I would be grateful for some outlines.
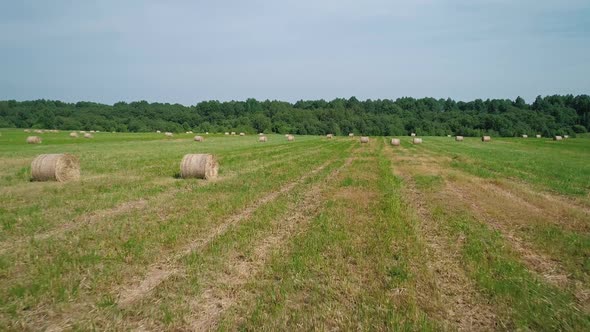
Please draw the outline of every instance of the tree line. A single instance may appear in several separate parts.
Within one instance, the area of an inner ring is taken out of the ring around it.
[[[93,130],[127,132],[171,131],[220,132],[232,131],[251,133],[289,133],[303,135],[321,135],[329,133],[344,135],[351,133],[376,136],[392,136],[407,135],[412,132],[426,136],[458,135],[469,136],[513,136],[541,134],[545,136],[584,133],[590,131],[590,95],[555,95],[536,98],[531,105],[518,96],[515,100],[503,99],[476,100],[467,102],[444,99],[424,98],[418,99],[406,97],[395,100],[372,100],[360,101],[354,97],[347,99],[297,101],[293,103],[278,101],[248,99],[244,101],[204,101],[192,106],[165,103],[131,102],[120,102],[110,105],[84,101],[73,103],[49,100],[21,101],[10,100],[0,101],[0,128],[28,128],[74,130]]]

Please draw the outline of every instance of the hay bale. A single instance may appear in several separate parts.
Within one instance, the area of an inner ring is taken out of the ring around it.
[[[349,133],[348,137],[349,136],[350,137],[354,137],[354,133]]]
[[[236,135],[236,132],[231,132],[231,135]]]
[[[29,136],[26,138],[26,142],[29,144],[38,144],[42,143],[42,139],[38,136]]]
[[[204,133],[207,135],[210,133],[208,132]]]
[[[226,132],[223,134],[228,135],[229,135],[229,132]]]
[[[72,132],[68,135],[73,138],[78,138],[78,133],[76,132]]]
[[[205,141],[203,140],[205,139],[201,136],[195,136],[194,139],[194,141],[201,142]]]
[[[410,135],[411,137],[415,137],[417,135],[415,133],[411,133]]]
[[[42,130],[37,129],[33,131],[35,132],[34,133],[42,134],[45,132]]]
[[[264,133],[260,133],[257,135],[261,136],[264,136]]]
[[[412,138],[412,143],[415,144],[421,144],[422,142],[422,138],[419,138],[416,137]]]
[[[157,130],[156,133],[161,133],[161,131],[159,130]]]
[[[360,143],[368,143],[369,141],[369,137],[363,136],[360,138]]]
[[[483,141],[481,142],[489,142],[491,141],[491,137],[489,136],[482,136],[481,140]]]
[[[536,138],[541,138],[542,137],[539,133],[538,135],[537,133]]]
[[[240,131],[239,136],[245,136],[245,133],[241,132]]]
[[[90,133],[95,133],[95,131],[94,130],[90,130]]]
[[[84,138],[88,138],[89,139],[93,138],[93,135],[89,133],[85,133],[84,136]]]
[[[260,142],[267,142],[267,137],[265,136],[260,136],[258,140]]]
[[[462,136],[456,136],[455,139],[457,141],[463,141],[464,139],[464,137]]]
[[[287,135],[287,140],[290,141],[294,141],[294,136],[292,135]]]
[[[392,146],[400,146],[400,139],[394,138],[392,138],[390,143],[391,143]]]
[[[563,137],[564,139],[568,139],[569,137],[569,135],[564,135]]]
[[[212,179],[217,177],[219,165],[216,159],[213,155],[209,154],[186,154],[183,158],[180,164],[180,176],[183,178],[189,178]]]
[[[168,137],[173,137],[173,133],[169,132],[165,132],[165,136]]]
[[[63,182],[73,180],[78,180],[80,176],[80,167],[78,159],[74,156],[69,154],[43,154],[36,157],[31,164],[31,177],[33,181],[54,181]]]
[[[328,134],[326,135],[327,139],[332,139],[333,138],[333,134]]]
[[[563,137],[558,135],[556,136],[554,136],[553,139],[555,141],[559,141],[563,140]]]
[[[25,134],[26,133],[30,133],[31,131],[28,129],[24,129]]]
[[[522,138],[528,138],[528,135],[524,134],[523,133]]]

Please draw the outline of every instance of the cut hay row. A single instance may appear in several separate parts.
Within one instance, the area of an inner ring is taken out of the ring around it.
[[[183,178],[189,178],[212,179],[216,178],[218,174],[218,170],[219,166],[217,160],[213,155],[209,154],[186,154],[183,158],[180,164],[180,176]]]
[[[78,159],[74,156],[69,154],[43,154],[36,157],[31,164],[31,177],[33,181],[55,181],[62,182],[79,179],[80,175],[80,167]]]

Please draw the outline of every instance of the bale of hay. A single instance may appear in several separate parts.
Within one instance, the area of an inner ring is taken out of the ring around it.
[[[90,133],[95,133],[95,131],[94,130],[90,130]]]
[[[32,132],[28,129],[24,129],[24,132],[28,133]]]
[[[463,141],[464,139],[464,137],[462,136],[456,136],[455,139],[457,141]]]
[[[564,135],[563,137],[564,139],[568,139],[569,137],[569,135]]]
[[[33,133],[37,133],[42,134],[45,132],[42,130],[37,129],[33,131],[35,132]]]
[[[85,133],[84,136],[84,138],[89,138],[87,139],[93,138],[93,135],[89,133]]]
[[[208,132],[204,133],[207,135],[210,133]]]
[[[327,139],[332,139],[333,138],[333,134],[328,134],[326,135]]]
[[[453,137],[451,135],[447,135],[448,138]]]
[[[229,132],[226,132],[223,134],[228,135],[229,135]]]
[[[369,141],[369,137],[363,136],[360,138],[360,143],[368,143]]]
[[[290,141],[294,141],[294,136],[292,135],[287,135],[287,140]]]
[[[411,137],[415,137],[417,135],[415,133],[411,133],[410,135]]]
[[[76,132],[72,132],[68,135],[73,138],[78,138],[78,133]]]
[[[26,142],[29,144],[38,144],[42,143],[42,139],[38,136],[29,136],[26,138]]]
[[[264,133],[260,133],[257,135],[261,136],[264,136]]]
[[[78,159],[74,156],[69,154],[43,154],[36,157],[31,164],[31,177],[33,181],[54,181],[63,182],[73,180],[78,180],[80,176],[80,167]]]
[[[161,131],[159,130],[157,130],[156,133],[161,133]]]
[[[189,178],[212,179],[217,177],[219,165],[216,159],[213,155],[209,154],[186,154],[183,158],[180,164],[180,176],[183,178]]]
[[[260,142],[267,142],[267,137],[265,136],[260,136],[258,140]]]
[[[165,132],[165,136],[168,137],[173,137],[173,133],[169,132]]]
[[[538,135],[537,133],[536,138],[541,138],[542,137],[539,133]]]
[[[245,136],[245,133],[241,132],[240,131],[239,136]]]
[[[86,133],[86,131],[79,131],[80,134],[82,134]]]
[[[422,142],[422,138],[419,138],[415,137],[412,139],[412,143],[415,144],[421,144]]]
[[[391,145],[394,146],[400,146],[400,140],[401,139],[393,138],[391,140]]]
[[[556,136],[554,136],[553,139],[555,141],[559,141],[563,140],[563,137],[558,135]]]
[[[349,137],[354,137],[354,133],[349,133]]]
[[[195,136],[194,139],[194,141],[201,142],[205,141],[203,140],[205,139],[201,136]]]
[[[236,132],[231,132],[231,135],[236,135]]]
[[[481,142],[489,142],[491,141],[491,137],[489,136],[482,136],[481,140],[483,141]]]
[[[528,138],[528,135],[524,134],[523,133],[522,138]]]

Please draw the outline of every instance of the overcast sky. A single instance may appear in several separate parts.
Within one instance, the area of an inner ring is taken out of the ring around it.
[[[590,94],[590,1],[586,0],[406,0],[323,0],[111,1],[40,1],[0,1],[0,99],[26,100],[43,98],[70,101],[86,100],[107,103],[138,100],[191,104],[204,100],[276,99],[289,101],[355,96],[360,99],[396,98],[405,96],[447,98],[470,100],[477,98],[514,98],[519,95],[531,102],[536,95],[559,94]]]

